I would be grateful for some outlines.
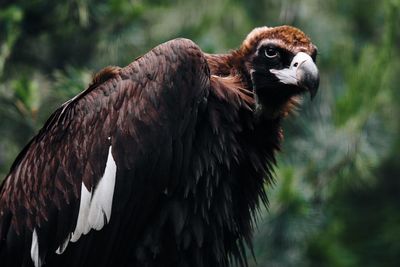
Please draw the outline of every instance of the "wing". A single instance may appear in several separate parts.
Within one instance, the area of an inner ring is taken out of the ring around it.
[[[85,247],[74,245],[90,241],[90,233],[113,224],[114,235],[118,235],[130,223],[129,228],[140,232],[140,225],[145,223],[153,204],[158,195],[176,181],[170,180],[184,167],[184,150],[179,140],[193,132],[199,106],[208,94],[209,86],[209,69],[200,49],[191,40],[177,39],[158,46],[123,69],[107,70],[85,91],[59,108],[49,119],[39,133],[26,147],[17,158],[0,189],[0,257],[5,266],[41,266],[46,262],[55,263],[55,255],[75,250],[75,262],[69,266],[80,266],[84,260]],[[118,246],[109,239],[110,246]]]

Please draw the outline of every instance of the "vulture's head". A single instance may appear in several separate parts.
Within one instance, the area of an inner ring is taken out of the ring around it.
[[[238,51],[241,55],[243,68],[249,78],[249,82],[256,96],[257,101],[260,106],[269,108],[282,109],[282,106],[295,99],[298,95],[308,92],[313,99],[317,91],[319,83],[319,75],[315,62],[317,54],[317,49],[308,36],[298,29],[290,26],[282,26],[278,27],[265,27],[255,28],[246,38]]]

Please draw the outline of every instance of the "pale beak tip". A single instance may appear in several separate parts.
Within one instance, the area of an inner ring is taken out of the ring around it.
[[[319,74],[318,70],[314,62],[310,61],[305,63],[307,64],[302,64],[298,70],[299,86],[302,87],[307,90],[310,94],[311,99],[312,101],[315,97],[317,93],[320,81]]]

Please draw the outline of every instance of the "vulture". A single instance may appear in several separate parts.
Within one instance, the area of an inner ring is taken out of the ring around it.
[[[0,188],[0,266],[64,267],[71,266],[210,267],[247,266],[247,252],[251,251],[252,231],[256,222],[255,218],[260,206],[268,202],[264,186],[273,182],[273,170],[283,137],[282,120],[297,107],[303,94],[315,95],[319,84],[319,74],[316,65],[317,48],[305,33],[291,26],[257,27],[249,33],[239,48],[225,54],[206,54],[191,40],[180,38],[161,44],[125,67],[108,67],[96,74],[88,88],[59,107],[17,157]]]

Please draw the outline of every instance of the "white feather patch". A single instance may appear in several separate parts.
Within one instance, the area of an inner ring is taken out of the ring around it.
[[[62,254],[65,250],[66,249],[71,238],[71,234],[69,234],[67,238],[64,241],[58,248],[56,251],[57,254]]]
[[[88,223],[88,216],[90,208],[91,196],[92,194],[87,189],[83,182],[82,183],[81,188],[81,192],[80,203],[79,212],[77,222],[77,224],[73,233],[72,234],[71,238],[71,242],[75,242],[79,239],[82,234],[87,234],[90,229],[90,227]]]
[[[35,228],[32,235],[31,252],[31,258],[33,262],[35,267],[40,267],[41,265],[41,260],[39,254],[39,247],[38,236]]]
[[[116,165],[112,155],[111,147],[110,145],[105,171],[102,178],[99,182],[92,198],[89,212],[89,216],[88,220],[90,227],[96,230],[100,230],[104,225],[110,221],[113,197],[115,184],[116,170]]]
[[[74,231],[56,251],[56,253],[60,254],[64,252],[67,246],[69,241],[76,242],[82,235],[86,235],[91,229],[100,230],[104,225],[110,221],[111,217],[112,204],[115,185],[117,167],[114,159],[112,155],[112,148],[110,145],[109,149],[105,170],[103,175],[94,191],[92,189],[88,190],[82,181],[79,212],[76,226]]]

